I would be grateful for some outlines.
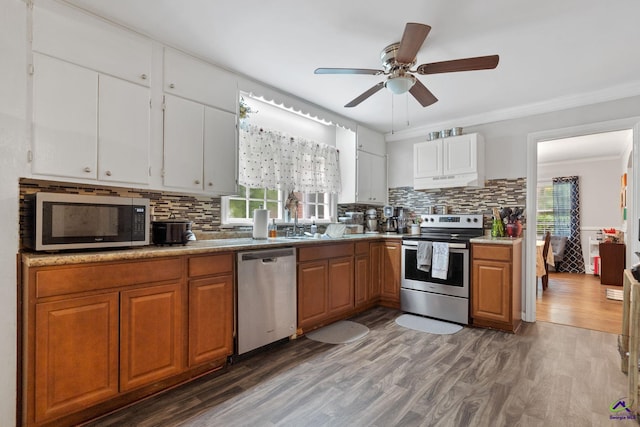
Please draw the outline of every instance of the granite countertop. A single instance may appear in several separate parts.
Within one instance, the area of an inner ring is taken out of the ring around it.
[[[191,241],[185,245],[161,246],[150,246],[109,250],[92,250],[72,252],[47,253],[23,252],[21,256],[23,264],[28,267],[34,267],[124,260],[144,259],[171,256],[189,255],[242,250],[255,250],[282,247],[296,247],[330,243],[351,242],[360,240],[389,239],[401,239],[403,235],[392,233],[394,234],[377,233],[379,234],[357,234],[345,235],[340,238],[317,239],[313,238],[295,238],[281,237],[258,240],[249,237],[245,238],[234,238]]]
[[[521,237],[516,238],[508,237],[500,237],[483,236],[479,237],[470,239],[470,243],[496,244],[505,245],[512,245],[518,242],[520,242],[524,239]]]

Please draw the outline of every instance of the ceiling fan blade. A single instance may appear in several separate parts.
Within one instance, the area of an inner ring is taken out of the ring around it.
[[[380,90],[384,87],[384,82],[380,82],[363,93],[357,97],[347,104],[344,106],[348,108],[357,106],[359,104]]]
[[[433,104],[439,100],[420,82],[420,81],[416,79],[415,83],[409,91],[422,106],[425,107]]]
[[[499,55],[492,55],[490,56],[485,56],[438,62],[419,65],[416,72],[424,75],[429,74],[446,73],[451,72],[468,71],[489,69],[493,69],[497,67],[499,60]]]
[[[369,69],[340,68],[318,68],[313,72],[316,74],[356,74],[377,75],[385,73],[383,70]]]
[[[424,42],[431,28],[430,26],[418,23],[407,23],[396,55],[396,62],[404,64],[409,64],[413,62],[420,48]]]

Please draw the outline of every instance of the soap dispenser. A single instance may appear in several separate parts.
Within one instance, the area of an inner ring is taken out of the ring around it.
[[[270,224],[269,229],[269,238],[276,238],[277,236],[277,229],[276,220],[274,217],[272,220],[272,224]]]

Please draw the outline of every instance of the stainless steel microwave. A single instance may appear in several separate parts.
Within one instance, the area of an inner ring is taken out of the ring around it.
[[[39,251],[55,251],[71,249],[110,248],[149,245],[150,217],[149,199],[120,197],[49,193],[41,192],[25,196],[28,223],[25,229],[24,246]]]

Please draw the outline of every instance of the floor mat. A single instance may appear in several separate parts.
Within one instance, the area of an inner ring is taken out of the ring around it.
[[[623,290],[613,289],[606,289],[606,298],[608,299],[622,301],[623,299]]]
[[[349,343],[361,339],[369,333],[369,328],[361,324],[350,321],[340,321],[311,332],[307,333],[306,337],[312,340],[325,343],[334,344],[340,344]]]
[[[415,330],[435,334],[453,334],[461,330],[462,326],[455,324],[419,316],[410,314],[404,314],[396,318],[396,323],[401,326]]]

